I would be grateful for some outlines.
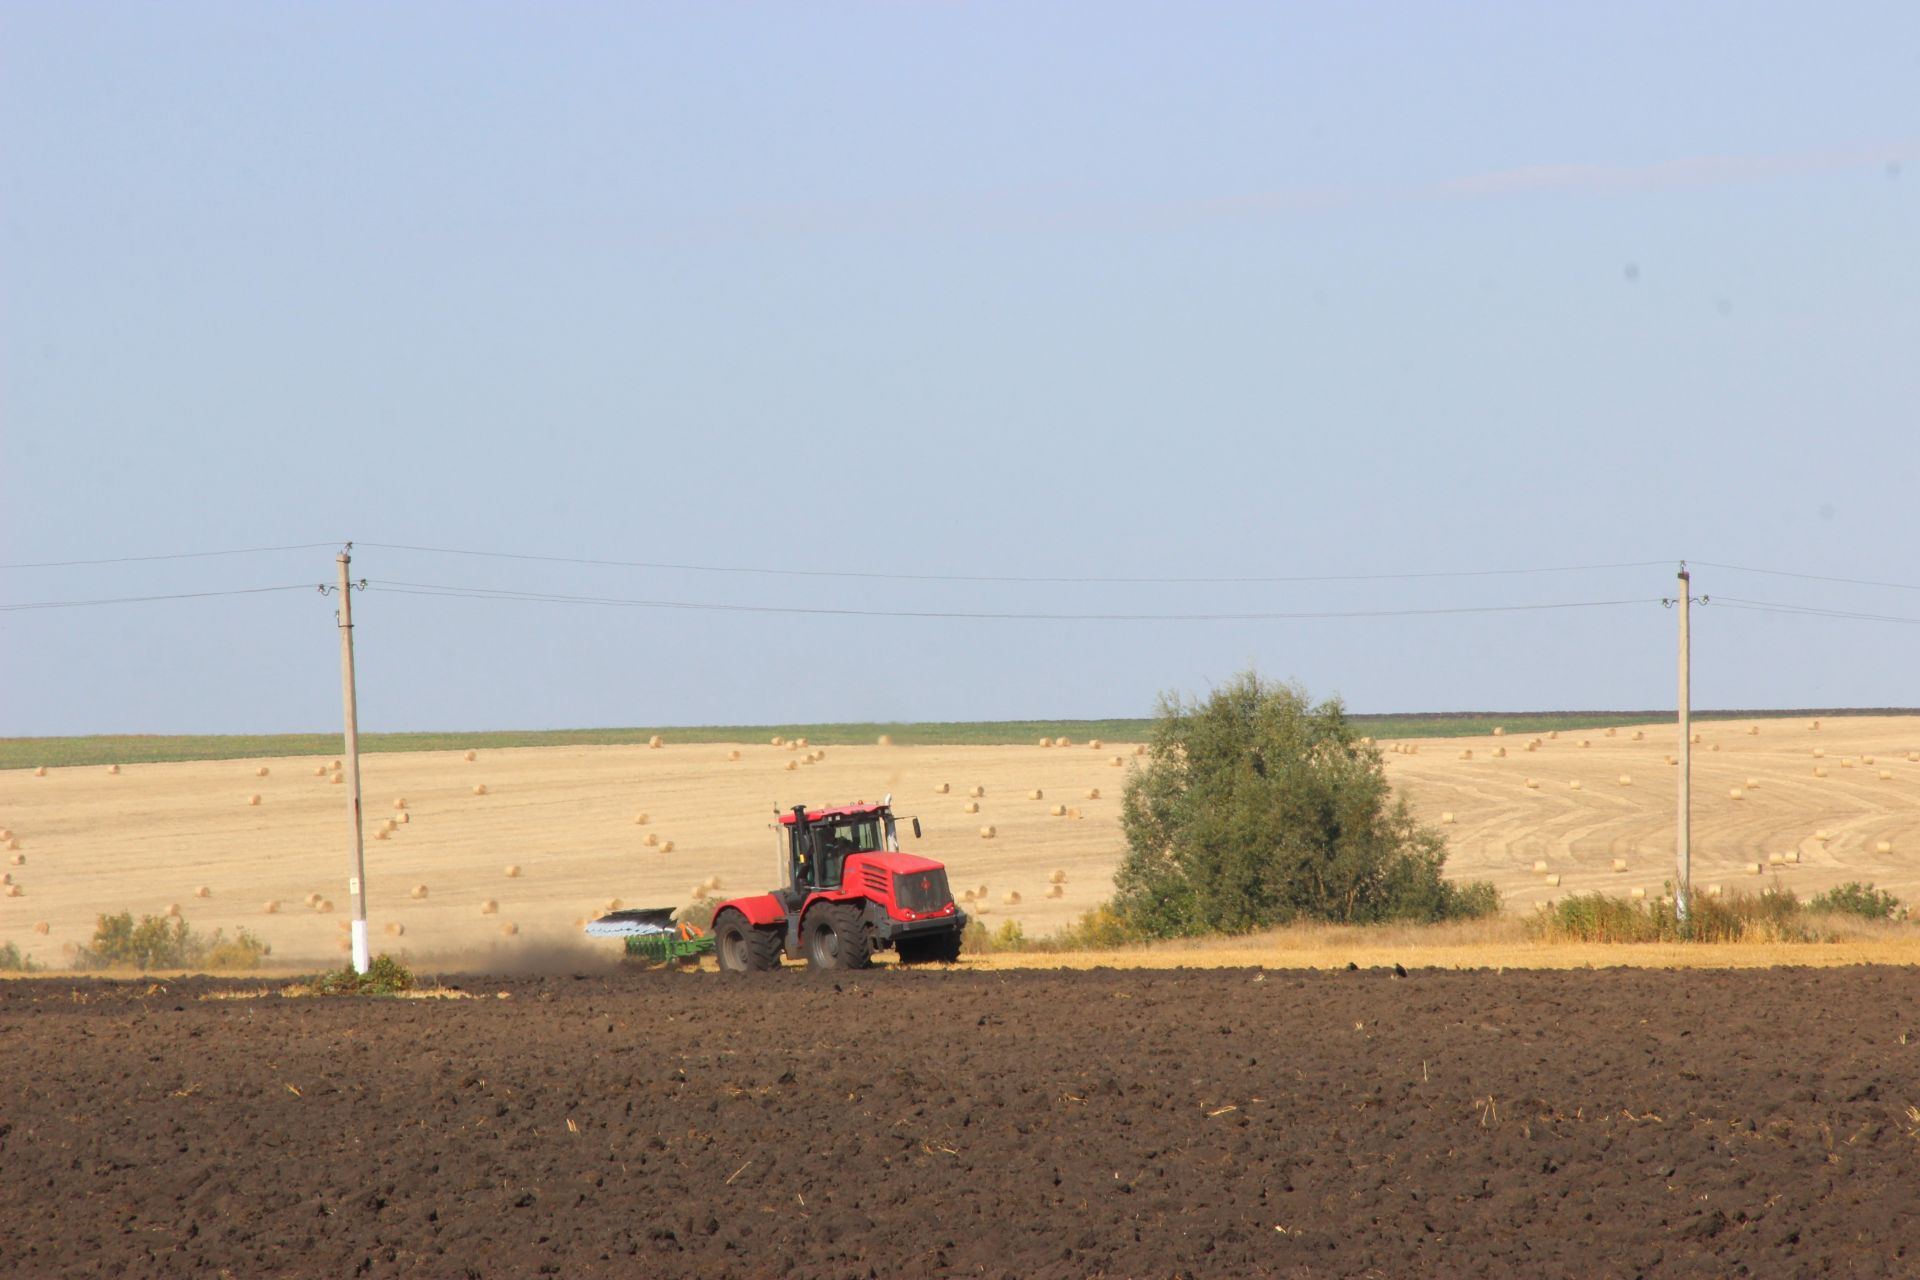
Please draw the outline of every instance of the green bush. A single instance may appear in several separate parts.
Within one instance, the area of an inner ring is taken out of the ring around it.
[[[16,944],[10,941],[0,945],[0,972],[36,972],[44,967],[23,954]]]
[[[128,910],[115,915],[98,915],[92,941],[77,954],[74,967],[84,969],[128,967],[140,970],[206,968],[229,970],[255,968],[271,947],[242,928],[231,941],[218,929],[210,937],[196,933],[183,918],[145,915],[136,922]]]
[[[1737,892],[1718,898],[1697,895],[1689,902],[1689,917],[1683,925],[1671,900],[1633,901],[1599,893],[1571,895],[1540,911],[1529,924],[1535,936],[1547,940],[1613,943],[1690,941],[1707,942],[1756,941],[1802,942],[1816,940],[1805,919],[1807,911],[1790,889],[1769,889],[1757,894]]]
[[[312,982],[312,990],[318,995],[391,995],[413,989],[415,976],[400,962],[385,953],[372,958],[367,974],[359,974],[350,966],[321,975]]]
[[[1875,889],[1871,883],[1863,884],[1857,881],[1843,884],[1813,897],[1806,906],[1813,912],[1853,915],[1870,920],[1881,920],[1895,917],[1901,909],[1901,900],[1889,891]]]
[[[1138,937],[1240,932],[1307,919],[1360,924],[1392,920],[1435,921],[1497,911],[1498,896],[1490,885],[1452,886],[1442,875],[1447,849],[1438,831],[1418,825],[1404,801],[1392,797],[1381,755],[1353,726],[1337,698],[1314,705],[1298,686],[1268,683],[1248,671],[1196,704],[1163,695],[1153,729],[1148,763],[1127,780],[1121,813],[1128,846],[1117,875],[1114,908]]]

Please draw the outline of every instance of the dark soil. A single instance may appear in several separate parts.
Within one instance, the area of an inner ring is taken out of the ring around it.
[[[868,973],[835,981],[796,971],[743,977],[657,971],[468,983],[478,1000],[202,999],[259,983],[0,982],[0,1274],[11,1276],[1143,1276],[1917,1276],[1920,1266],[1920,971],[1865,969],[1761,972],[1343,972]]]

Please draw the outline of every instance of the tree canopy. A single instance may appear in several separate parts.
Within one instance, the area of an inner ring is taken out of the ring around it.
[[[1146,765],[1128,778],[1123,803],[1123,827],[1129,847],[1117,876],[1116,908],[1134,928],[1150,936],[1243,931],[1305,918],[1355,923],[1400,919],[1428,921],[1497,911],[1498,899],[1490,884],[1458,886],[1442,878],[1446,847],[1438,832],[1416,822],[1403,799],[1393,797],[1379,749],[1353,729],[1338,698],[1314,704],[1299,685],[1267,682],[1249,670],[1195,703],[1169,693],[1160,699]]]

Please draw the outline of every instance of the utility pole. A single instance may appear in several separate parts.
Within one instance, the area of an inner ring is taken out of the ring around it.
[[[340,605],[337,616],[341,645],[343,712],[350,835],[349,893],[352,909],[351,932],[352,962],[355,973],[366,975],[370,966],[366,904],[361,785],[357,741],[357,715],[351,598],[354,585],[349,578],[351,542],[337,558]]]
[[[1679,631],[1678,654],[1678,718],[1679,752],[1677,866],[1675,897],[1676,918],[1684,935],[1688,924],[1690,889],[1690,635],[1689,631],[1690,575],[1683,560],[1678,571],[1679,592],[1677,598]]]

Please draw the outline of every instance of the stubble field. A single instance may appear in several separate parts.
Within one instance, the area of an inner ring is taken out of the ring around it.
[[[504,963],[528,947],[578,938],[578,923],[609,905],[681,905],[713,877],[727,894],[770,888],[777,873],[772,822],[776,807],[894,796],[899,813],[921,817],[925,838],[907,847],[947,862],[956,892],[986,890],[966,906],[991,926],[1017,920],[1031,937],[1053,930],[1108,897],[1122,848],[1118,797],[1138,761],[1134,744],[794,748],[766,743],[662,745],[498,749],[369,755],[363,759],[370,909],[376,947],[443,962]],[[282,758],[0,772],[0,821],[14,896],[0,897],[0,935],[43,964],[61,965],[103,912],[160,913],[175,905],[197,929],[251,930],[285,963],[334,962],[342,948],[347,910],[345,786],[331,782],[330,760]],[[1493,880],[1518,913],[1568,891],[1659,892],[1671,873],[1676,785],[1670,724],[1541,736],[1530,734],[1382,743],[1390,778],[1427,822],[1446,823],[1452,877]],[[1847,880],[1870,880],[1911,900],[1920,892],[1920,717],[1850,717],[1820,722],[1769,720],[1701,723],[1695,754],[1695,885],[1786,885],[1805,895]],[[1052,872],[1066,873],[1060,898],[1048,897]],[[1550,887],[1535,862],[1561,878]],[[306,905],[317,893],[331,912]]]

